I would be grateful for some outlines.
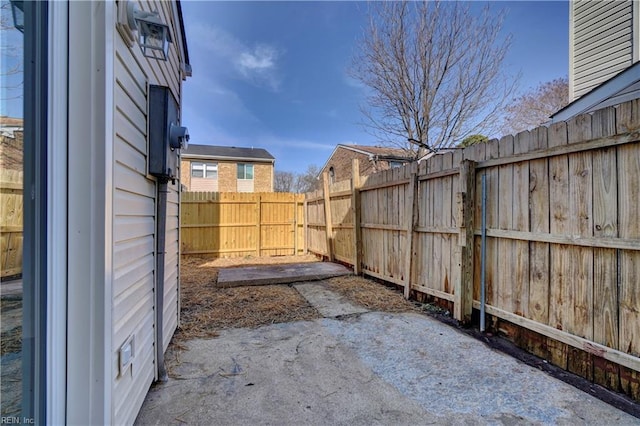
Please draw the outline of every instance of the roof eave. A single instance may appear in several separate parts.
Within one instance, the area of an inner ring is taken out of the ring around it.
[[[550,118],[550,123],[554,123],[568,120],[589,110],[622,90],[640,79],[640,62],[637,62],[594,88],[555,113]]]
[[[183,70],[186,77],[192,77],[192,68],[190,62],[186,35],[183,16],[181,4],[181,0],[176,0],[176,4],[178,17],[180,28],[180,32],[184,53],[184,59]]]
[[[273,158],[238,157],[220,156],[216,156],[203,154],[199,154],[181,153],[181,159],[204,159],[224,161],[239,161],[256,162],[271,163],[275,163],[275,159]]]

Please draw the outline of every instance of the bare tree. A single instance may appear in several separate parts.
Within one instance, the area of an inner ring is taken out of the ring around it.
[[[296,180],[296,176],[291,172],[277,171],[274,174],[274,192],[293,192]]]
[[[15,29],[11,9],[11,5],[9,1],[2,1],[0,4],[0,56],[2,57],[0,69],[0,78],[2,81],[0,88],[2,93],[0,97],[3,101],[20,98],[22,97],[23,75],[22,49],[21,34]]]
[[[296,176],[295,192],[300,193],[304,193],[313,191],[319,188],[320,181],[318,179],[320,171],[319,167],[315,165],[309,165],[306,171]]]
[[[469,10],[469,5],[458,2],[428,1],[424,0],[419,2],[373,2],[369,26],[361,42],[349,73],[369,89],[367,104],[363,109],[366,127],[382,144],[399,146],[415,154],[419,149],[433,151],[458,144],[468,135],[482,133],[486,134],[496,130],[494,123],[518,77],[508,77],[503,74],[505,56],[510,46],[510,37],[500,38],[503,14],[494,14],[486,7],[478,15]]]
[[[319,186],[319,176],[320,170],[318,166],[314,165],[309,165],[304,173],[295,173],[283,171],[276,171],[274,175],[274,192],[287,192],[304,193],[316,190]]]
[[[569,103],[569,92],[568,79],[565,77],[556,79],[541,84],[535,88],[530,90],[513,100],[505,109],[506,114],[502,128],[503,134],[513,134],[539,126],[548,121],[550,116],[561,109]]]

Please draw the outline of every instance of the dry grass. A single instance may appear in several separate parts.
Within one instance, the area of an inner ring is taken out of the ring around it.
[[[21,322],[16,322],[16,326],[9,329],[5,328],[0,335],[0,354],[5,355],[9,353],[17,353],[21,351],[22,347],[22,331]],[[5,313],[14,309],[22,309],[22,300],[6,300],[4,299],[0,301],[0,313]],[[3,322],[7,319],[2,318]]]
[[[221,288],[216,287],[218,268],[255,265],[280,264],[316,261],[315,256],[283,256],[279,257],[212,259],[193,257],[182,258],[181,271],[182,278],[181,289],[181,324],[174,338],[174,343],[179,345],[183,341],[195,338],[208,338],[217,336],[220,329],[239,327],[256,327],[269,324],[319,318],[319,314],[294,288],[284,285],[279,285]],[[327,280],[331,289],[341,294],[354,303],[373,311],[396,312],[419,310],[411,303],[405,300],[400,292],[362,277],[344,276]]]
[[[229,267],[262,264],[290,263],[303,256],[283,256],[268,258],[211,259],[191,257],[182,260],[181,269],[182,280],[181,285],[181,324],[174,338],[175,343],[195,338],[217,337],[219,330],[232,327],[256,327],[269,324],[318,318],[320,314],[294,289],[287,286],[259,286],[228,288],[215,288],[219,267],[223,265]]]
[[[401,293],[389,287],[358,276],[344,276],[333,278],[327,280],[331,289],[336,292],[339,293],[351,301],[373,311],[392,312],[402,312],[418,310],[412,303],[404,299]]]

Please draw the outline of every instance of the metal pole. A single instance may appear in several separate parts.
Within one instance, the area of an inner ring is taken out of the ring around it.
[[[155,309],[156,317],[156,353],[158,376],[158,381],[163,382],[168,382],[168,374],[165,366],[164,355],[163,321],[164,299],[165,259],[166,231],[168,182],[163,178],[159,178],[157,194],[157,203],[156,254],[156,305]]]
[[[480,313],[480,331],[485,332],[485,287],[486,251],[486,194],[486,173],[483,173],[482,178],[482,214],[481,237],[481,280]]]

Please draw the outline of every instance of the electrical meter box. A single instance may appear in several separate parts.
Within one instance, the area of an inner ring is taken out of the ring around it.
[[[178,105],[173,95],[168,87],[151,85],[149,91],[149,109],[148,113],[149,131],[149,173],[163,180],[176,180],[178,171],[179,150],[187,147],[189,137],[187,128],[180,126]]]

